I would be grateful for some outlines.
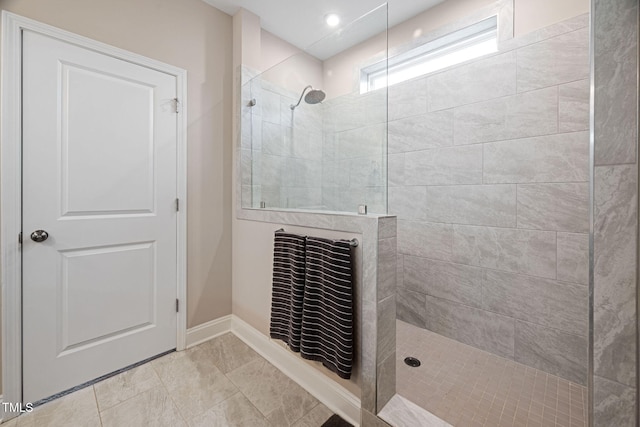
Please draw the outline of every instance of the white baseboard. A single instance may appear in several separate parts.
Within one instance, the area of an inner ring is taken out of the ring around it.
[[[344,388],[310,366],[304,361],[286,349],[277,344],[238,317],[231,315],[231,331],[263,357],[301,386],[331,410],[355,426],[360,426],[360,399]]]
[[[231,331],[232,315],[229,315],[216,319],[194,327],[187,330],[186,335],[186,348],[190,348],[228,332]]]

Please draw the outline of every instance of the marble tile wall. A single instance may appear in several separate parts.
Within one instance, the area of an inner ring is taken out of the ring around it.
[[[242,99],[256,99],[257,104],[252,107],[246,105],[242,107],[242,136],[242,165],[243,207],[259,207],[261,201],[271,208],[301,208],[322,209],[323,141],[322,125],[322,106],[302,104],[292,112],[290,105],[296,103],[298,95],[285,90],[258,77],[244,85]]]
[[[376,298],[377,302],[376,319],[376,379],[376,407],[379,412],[396,393],[396,307],[397,235],[397,218],[380,218],[378,225],[377,273]]]
[[[638,167],[637,163],[638,95],[637,72],[638,2],[633,0],[595,0],[592,20],[595,64],[594,75],[594,141],[595,145],[593,249],[594,253],[593,292],[594,317],[593,334],[593,426],[613,426],[637,426],[637,318],[636,305],[637,299]]]
[[[587,384],[588,368],[589,97],[589,33],[587,16],[580,16],[518,39],[506,41],[497,54],[389,88],[389,213],[398,217],[398,269],[396,301],[397,318],[468,344],[581,384]]]
[[[290,105],[296,102],[299,94],[294,94],[257,77],[243,87],[242,99],[256,99],[257,103],[254,107],[242,106],[242,135],[241,158],[243,193],[243,207],[258,207],[262,201],[270,208],[300,208],[320,210],[357,212],[358,205],[367,204],[369,212],[385,214],[387,210],[387,100],[386,91],[378,91],[361,95],[356,93],[329,100],[321,104],[309,105],[303,102],[292,112]]]
[[[364,204],[368,206],[368,211],[375,213],[387,213],[387,100],[386,91],[381,90],[363,94],[353,93],[323,102],[323,133],[324,137],[322,163],[323,170],[322,181],[322,202],[327,210],[357,212],[358,206]]]

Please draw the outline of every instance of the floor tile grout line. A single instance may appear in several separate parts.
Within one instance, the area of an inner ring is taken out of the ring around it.
[[[100,426],[103,427],[103,423],[102,416],[100,409],[96,391],[95,388],[95,384],[94,384],[90,387],[92,387],[92,390],[96,406],[96,409],[98,414],[98,418],[100,422]]]
[[[130,370],[121,373],[113,377],[108,378],[97,383],[93,384],[94,392],[96,395],[96,399],[99,413],[106,411],[115,407],[148,391],[155,388],[159,386],[152,387],[146,390],[141,391],[137,393],[122,401],[118,401],[118,402],[101,410],[100,401],[97,396],[97,391],[95,390],[95,386],[127,373],[147,364],[144,364]],[[153,373],[160,382],[161,385],[163,385],[159,376],[153,367],[154,366],[149,366],[153,369]],[[154,362],[152,360],[146,363],[149,364]],[[165,389],[167,392],[169,391]]]
[[[165,382],[155,366],[154,367],[153,361],[150,362],[152,363],[151,367],[156,375],[159,379],[161,386],[169,397],[172,403],[175,407],[183,422],[188,426],[189,424],[173,397],[173,393],[170,392]],[[185,349],[184,352],[185,353],[190,349]],[[185,355],[180,357],[186,357]]]

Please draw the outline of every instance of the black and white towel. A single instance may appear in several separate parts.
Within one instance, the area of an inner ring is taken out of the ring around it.
[[[289,345],[290,349],[296,352],[300,352],[300,340],[301,336],[303,301],[305,285],[305,236],[276,231],[274,239],[274,251],[272,295],[270,330],[271,338],[282,340]]]
[[[301,354],[303,358],[319,361],[342,378],[349,379],[351,375],[353,355],[353,302],[351,248],[350,242],[346,240],[333,240],[321,238],[307,237],[306,244],[306,266],[304,299],[302,319]]]

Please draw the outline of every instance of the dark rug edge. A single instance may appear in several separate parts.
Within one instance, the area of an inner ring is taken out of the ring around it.
[[[353,425],[343,419],[338,415],[334,413],[328,420],[323,423],[321,427],[353,427]]]

